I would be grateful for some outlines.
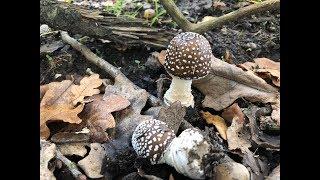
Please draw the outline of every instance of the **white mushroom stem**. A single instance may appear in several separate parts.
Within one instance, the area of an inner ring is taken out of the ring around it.
[[[164,95],[164,101],[166,105],[169,105],[177,101],[180,101],[181,105],[187,107],[192,106],[190,107],[194,107],[194,100],[193,96],[191,92],[191,88],[192,80],[184,80],[174,76],[172,76],[172,81],[170,87],[166,92]]]
[[[210,149],[210,144],[206,141],[201,133],[197,129],[193,128],[189,128],[182,132],[178,137],[174,138],[170,144],[165,151],[163,157],[161,158],[159,163],[165,163],[173,167],[180,173],[184,175],[193,179],[205,179],[204,174],[203,159],[204,155],[209,153]]]

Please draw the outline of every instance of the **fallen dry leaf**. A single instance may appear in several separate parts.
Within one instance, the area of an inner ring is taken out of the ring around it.
[[[228,140],[227,138],[228,144],[228,146],[229,150],[233,150],[240,149],[242,153],[245,153],[251,145],[250,140],[249,142],[250,135],[249,133],[245,131],[244,126],[245,128],[244,123],[236,119],[239,117],[235,117],[232,121],[232,123],[230,127],[229,126],[227,130],[227,134]]]
[[[167,50],[162,50],[158,55],[158,61],[161,62],[159,63],[163,65],[165,63],[166,51]]]
[[[228,128],[226,124],[224,119],[221,117],[217,115],[213,115],[209,112],[205,112],[201,111],[201,113],[202,117],[206,120],[207,124],[213,124],[217,129],[219,133],[224,140],[227,140],[227,128]]]
[[[74,123],[80,124],[81,120],[77,115],[82,111],[83,107],[83,105],[80,105],[75,108],[71,109],[69,105],[65,104],[60,104],[62,105],[58,105],[46,107],[41,107],[40,110],[40,131],[41,137],[45,138],[46,139],[49,137],[50,133],[50,131],[46,124],[47,121],[50,120],[61,120],[65,122]]]
[[[103,147],[98,143],[93,143],[91,144],[90,145],[90,149],[91,149],[88,156],[78,162],[79,167],[81,167],[84,171],[86,175],[90,178],[102,178],[103,176],[102,174],[101,176],[101,171],[103,159],[105,155],[105,151]]]
[[[238,105],[239,104],[235,103],[233,104],[227,108],[223,110],[222,115],[221,113],[222,118],[223,118],[231,123],[233,118],[237,117],[236,120],[237,120],[241,123],[244,123],[244,119],[245,117],[242,111]]]
[[[256,58],[255,60],[254,58],[254,63],[252,62],[246,62],[242,64],[239,64],[238,66],[245,70],[251,71],[253,72],[260,77],[264,79],[271,79],[272,83],[278,87],[280,87],[280,62],[275,62],[267,58]]]
[[[61,144],[57,145],[58,149],[62,154],[66,156],[66,155],[69,156],[75,155],[83,157],[86,155],[87,151],[86,147],[85,149],[86,143],[69,143],[67,144]]]
[[[80,85],[76,85],[70,80],[65,80],[61,82],[53,82],[46,85],[42,88],[40,86],[40,90],[42,89],[43,96],[40,105],[40,127],[41,137],[46,139],[50,136],[50,131],[46,124],[47,121],[62,121],[70,123],[75,123],[79,124],[82,120],[77,116],[82,110],[84,106],[83,102],[83,98],[87,96],[91,96],[100,92],[97,88],[102,84],[102,81],[96,73],[88,77],[84,77],[80,82]],[[75,106],[79,101],[82,104]]]
[[[161,107],[158,114],[155,118],[155,119],[160,120],[166,123],[170,129],[174,130],[174,131],[176,134],[178,130],[180,126],[180,125],[183,120],[186,113],[186,108],[180,105],[182,104],[178,101],[174,103],[167,107]]]
[[[92,134],[91,134],[96,140],[101,139],[102,141],[106,141],[107,139],[105,135],[104,134],[106,130],[110,128],[114,128],[116,124],[115,120],[111,113],[117,111],[121,110],[129,106],[130,102],[126,99],[119,95],[116,95],[108,92],[103,95],[94,95],[87,100],[92,102],[86,104],[82,114],[84,114],[83,119],[87,121],[88,127]],[[103,136],[103,139],[98,137]],[[102,143],[100,140],[98,141]]]
[[[274,102],[276,101],[279,95],[277,88],[273,87],[265,82],[264,80],[255,75],[250,71],[244,71],[234,65],[226,63],[219,59],[213,57],[212,62],[212,69],[210,73],[207,77],[193,82],[193,85],[202,92],[206,96],[202,104],[204,107],[208,107],[212,108],[217,111],[219,111],[227,107],[233,103],[237,99],[243,97],[250,101],[255,102],[259,101],[263,103]]]
[[[48,164],[50,160],[56,156],[56,145],[52,143],[48,142],[44,140],[40,140],[40,148],[41,146],[40,153],[40,179],[43,180],[54,180],[56,179],[53,174],[53,172],[48,169]]]
[[[79,102],[83,102],[84,97],[89,96],[90,96],[101,93],[100,92],[97,88],[102,85],[102,79],[100,79],[98,74],[92,74],[92,75],[88,77],[84,77],[80,82],[80,85],[73,86],[72,85],[71,90],[73,97],[73,104],[75,105]]]

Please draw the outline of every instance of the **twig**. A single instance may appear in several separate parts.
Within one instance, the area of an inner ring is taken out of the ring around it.
[[[82,44],[73,38],[69,36],[67,32],[63,31],[61,31],[61,37],[63,41],[69,44],[75,49],[82,53],[85,56],[87,60],[96,65],[105,71],[111,76],[114,78],[118,76],[121,76],[121,78],[126,84],[134,86],[136,88],[140,88],[133,83],[118,69],[103,59],[94,54],[92,51]],[[149,95],[148,100],[152,106],[158,106],[163,104],[163,102],[154,96],[150,94]]]
[[[190,31],[199,33],[203,33],[207,31],[221,26],[229,22],[234,21],[245,16],[246,16],[260,12],[270,10],[279,9],[280,5],[280,0],[267,0],[260,3],[250,5],[246,7],[241,8],[237,10],[213,19],[201,22],[196,23],[198,24],[192,23],[186,19],[178,8],[172,0],[160,0],[165,9],[170,15],[177,24],[185,31]]]
[[[62,161],[67,167],[70,171],[74,178],[76,178],[78,180],[85,180],[87,179],[86,176],[81,173],[78,169],[75,163],[66,158],[61,152],[57,150],[56,153],[56,158]]]

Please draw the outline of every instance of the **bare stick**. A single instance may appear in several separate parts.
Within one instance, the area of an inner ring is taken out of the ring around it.
[[[130,84],[136,88],[140,88],[133,83],[118,69],[103,59],[94,54],[90,49],[83,45],[73,38],[69,36],[67,32],[63,31],[61,31],[61,37],[63,41],[69,44],[75,49],[82,53],[86,58],[86,59],[92,63],[93,63],[105,71],[109,74],[114,78],[118,76],[120,76],[123,78],[119,78],[126,82],[128,84]],[[163,104],[163,102],[154,96],[150,94],[148,99],[152,106],[158,106]]]
[[[166,10],[177,24],[185,31],[190,31],[199,33],[203,33],[207,31],[221,26],[231,21],[234,21],[245,16],[251,15],[256,13],[265,11],[270,10],[279,9],[280,5],[280,0],[268,0],[242,8],[219,17],[209,20],[197,23],[197,24],[192,23],[185,18],[182,14],[181,12],[172,0],[160,0],[160,1]]]
[[[78,169],[76,164],[68,159],[63,155],[62,154],[61,152],[57,150],[56,153],[56,158],[62,161],[67,167],[70,171],[74,178],[76,178],[78,180],[85,180],[87,179],[86,176],[81,173]]]

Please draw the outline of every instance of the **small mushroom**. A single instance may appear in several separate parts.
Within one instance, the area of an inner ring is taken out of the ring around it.
[[[180,101],[182,105],[187,107],[189,106],[194,107],[194,101],[193,96],[191,92],[191,88],[192,80],[200,79],[203,78],[209,74],[211,66],[211,59],[213,56],[211,51],[211,47],[209,43],[204,36],[196,33],[190,32],[184,32],[176,36],[171,40],[166,53],[166,60],[164,64],[165,69],[172,78],[172,82],[169,89],[166,92],[164,96],[164,101],[168,106],[176,101]]]
[[[148,120],[141,123],[137,126],[133,134],[132,139],[132,145],[137,154],[142,157],[146,158],[150,160],[151,164],[158,164],[165,163],[173,167],[180,173],[193,179],[204,179],[204,169],[202,161],[204,156],[210,152],[211,148],[210,143],[206,141],[204,137],[197,128],[191,128],[184,130],[177,138],[174,133],[164,122],[158,120],[152,119],[154,120]]]

